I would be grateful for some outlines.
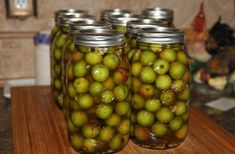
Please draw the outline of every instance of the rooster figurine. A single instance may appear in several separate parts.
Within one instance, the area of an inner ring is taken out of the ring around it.
[[[191,57],[191,58],[199,61],[204,62],[208,61],[211,57],[211,55],[206,51],[205,44],[208,38],[208,31],[206,25],[206,20],[204,10],[204,3],[202,2],[200,6],[200,9],[198,13],[188,29],[186,31],[186,46],[189,57]]]

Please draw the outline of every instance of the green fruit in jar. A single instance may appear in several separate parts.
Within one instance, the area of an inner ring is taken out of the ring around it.
[[[81,108],[84,109],[90,108],[94,103],[92,96],[91,96],[88,94],[82,94],[84,95],[79,95],[78,99],[78,103]]]
[[[68,38],[66,35],[63,35],[59,37],[56,41],[56,46],[60,48],[64,46],[67,41],[67,37]]]
[[[84,60],[85,54],[81,52],[75,52],[74,54],[73,52],[72,59],[74,62],[81,60]]]
[[[116,30],[118,30],[120,32],[124,33],[126,31],[126,27],[124,26],[116,26]]]
[[[96,112],[96,116],[101,119],[106,119],[110,117],[113,111],[113,110],[112,106],[104,104],[100,104],[97,109]]]
[[[55,88],[59,90],[61,89],[62,85],[61,80],[60,79],[56,79],[54,82]]]
[[[77,110],[81,109],[77,102],[78,101],[72,100],[69,101],[70,105],[70,108],[73,110]]]
[[[88,52],[85,57],[86,62],[91,65],[93,65],[98,64],[102,62],[102,55],[100,53],[96,52]]]
[[[69,50],[70,52],[74,52],[75,50],[75,45],[72,41],[69,46]]]
[[[99,82],[104,82],[109,76],[109,70],[107,66],[100,64],[96,65],[95,64],[92,68],[92,71],[91,71],[93,79]]]
[[[131,38],[130,43],[131,48],[135,48],[136,47],[136,43],[137,43],[136,39],[132,39]]]
[[[106,65],[109,69],[113,70],[114,69],[118,67],[116,66],[118,66],[120,62],[119,57],[115,54],[112,53],[107,55],[103,58],[103,62],[105,66]]]
[[[170,121],[170,126],[171,130],[176,131],[180,129],[183,123],[183,122],[182,118],[178,117],[176,117]]]
[[[154,124],[153,124],[151,129],[154,134],[158,137],[163,137],[165,134],[166,136],[166,134],[168,130],[167,126],[165,124],[158,122]]]
[[[118,47],[113,47],[115,46],[111,47],[105,48],[105,50],[108,49],[108,53],[113,53],[117,48]]]
[[[153,97],[155,93],[155,89],[153,85],[149,84],[142,84],[139,88],[139,94],[145,98],[149,98]]]
[[[113,90],[114,86],[114,82],[112,78],[110,76],[106,81],[101,84],[103,84],[105,89],[109,90]]]
[[[158,120],[159,121],[163,123],[167,123],[171,121],[174,115],[172,111],[168,108],[167,107],[163,107],[156,113],[156,117]]]
[[[171,62],[169,73],[173,79],[181,79],[182,78],[184,74],[186,69],[185,65],[177,61],[172,63]]]
[[[169,62],[172,62],[176,60],[176,52],[174,50],[170,49],[165,49],[160,53],[160,57],[165,60]]]
[[[180,80],[174,80],[171,85],[171,88],[174,92],[179,93],[180,92],[184,89],[185,85],[184,81]]]
[[[188,131],[188,126],[189,125],[185,124],[176,132],[175,131],[175,135],[178,139],[182,140],[186,138]]]
[[[133,64],[132,62],[131,68],[131,72],[133,76],[138,77],[140,75],[142,68],[142,64],[139,62],[134,62]]]
[[[158,44],[150,44],[150,50],[154,52],[157,52],[161,50],[161,46]]]
[[[81,111],[74,111],[73,113],[72,111],[71,118],[71,119],[74,125],[78,127],[82,126],[88,121],[88,117],[87,117],[86,113],[85,113]]]
[[[75,149],[81,149],[81,148],[83,144],[84,138],[81,136],[77,134],[72,134],[69,136],[70,142]]]
[[[61,73],[61,69],[60,65],[56,64],[58,65],[55,65],[54,70],[57,75],[60,75]]]
[[[187,64],[188,63],[186,54],[182,51],[178,51],[180,52],[177,52],[177,61],[182,62],[180,63]]]
[[[129,70],[122,68],[119,69],[114,72],[113,80],[116,84],[120,84],[125,83],[128,79],[130,73]]]
[[[99,82],[92,82],[89,87],[89,93],[93,96],[97,96],[101,95],[101,94],[104,90],[105,87]]]
[[[115,107],[115,111],[118,115],[122,116],[127,114],[127,112],[128,114],[130,110],[130,106],[128,102],[125,102],[124,101],[116,103]]]
[[[57,100],[58,104],[61,106],[63,106],[63,94],[62,93],[58,95]]]
[[[137,121],[140,125],[144,126],[148,126],[152,125],[154,121],[154,117],[153,113],[150,112],[145,110],[142,110],[138,112],[137,117]]]
[[[82,76],[86,75],[87,71],[88,73],[87,66],[87,65],[85,61],[84,60],[80,60],[76,62],[73,66],[73,72],[74,76],[78,77],[82,77]]]
[[[73,84],[70,83],[68,86],[68,95],[73,98],[74,97],[76,96],[76,92],[74,87]]]
[[[134,127],[134,136],[135,136],[137,140],[142,141],[144,141],[148,139],[150,135],[149,132],[149,130],[148,130],[144,127],[137,125]]]
[[[187,111],[186,103],[182,101],[178,101],[178,103],[177,101],[174,108],[175,112],[175,113],[177,116],[181,116],[185,114]]]
[[[78,47],[79,51],[84,52],[84,53],[87,52],[91,51],[91,48],[86,46],[79,45]]]
[[[186,122],[188,121],[189,117],[189,113],[187,111],[182,117],[183,121]]]
[[[144,106],[145,101],[144,98],[137,94],[134,94],[133,96],[132,103],[132,107],[135,109],[142,109]]]
[[[84,137],[89,138],[95,138],[97,135],[98,137],[98,135],[100,131],[100,127],[98,126],[94,123],[90,123],[85,125],[82,127],[82,132]]]
[[[103,127],[100,132],[99,134],[99,138],[103,141],[108,142],[112,139],[115,133],[114,129],[111,129],[113,128],[106,126],[108,127]]]
[[[109,90],[105,90],[101,95],[101,101],[104,103],[111,103],[114,99],[115,98],[113,92]]]
[[[162,75],[168,72],[168,71],[170,67],[169,63],[167,63],[169,62],[163,59],[158,59],[154,62],[153,67],[155,72],[161,75]]]
[[[69,132],[77,132],[79,130],[72,122],[70,118],[68,118],[67,121],[67,125]]]
[[[128,52],[127,57],[129,61],[132,59],[132,57],[134,54],[136,50],[137,49],[132,49]]]
[[[145,83],[153,83],[154,82],[156,78],[156,74],[152,67],[146,66],[148,67],[145,67],[143,68],[141,73],[140,76],[141,81]]]
[[[159,99],[153,99],[155,98],[151,99],[148,99],[145,103],[145,105],[144,105],[147,110],[151,112],[155,112],[159,110],[161,107],[161,103]]]
[[[165,92],[160,95],[160,99],[162,103],[162,104],[167,106],[172,105],[175,101],[176,100],[174,92],[171,90],[169,90]]]
[[[141,64],[145,66],[150,65],[152,65],[154,62],[156,58],[156,54],[149,50],[145,50],[147,51],[143,51],[140,55],[140,60]]]
[[[114,113],[114,114],[111,115],[105,122],[108,126],[113,127],[114,126],[118,126],[121,120],[121,117]]]
[[[125,85],[118,85],[118,86],[114,88],[114,95],[116,100],[121,101],[125,100],[127,97],[129,93],[129,90],[127,86]]]
[[[122,146],[122,135],[118,134],[116,134],[111,141],[110,140],[109,146],[111,149],[116,150],[120,149]]]
[[[68,80],[72,80],[74,75],[73,74],[73,64],[71,62],[68,66],[67,73]]]
[[[97,140],[95,139],[84,139],[83,144],[83,148],[86,153],[91,153],[95,152],[97,145],[98,147]]]
[[[73,83],[73,85],[77,93],[86,93],[88,91],[89,87],[89,81],[85,78],[82,77],[75,79]]]
[[[190,96],[190,89],[187,85],[184,90],[177,94],[177,98],[180,100],[184,101],[188,101],[188,100]]]
[[[132,80],[132,89],[136,94],[138,92],[140,87],[142,83],[141,82],[138,78],[133,77]]]
[[[132,62],[139,61],[140,58],[141,50],[133,49],[129,52],[133,52],[131,51],[134,50],[133,53],[133,54],[131,58],[131,60]]]
[[[127,134],[131,131],[130,130],[131,123],[129,119],[124,119],[126,120],[121,121],[121,123],[120,123],[118,128],[118,132],[123,135]]]
[[[158,76],[155,82],[156,87],[161,90],[168,90],[171,86],[172,81],[170,77],[167,75],[162,75]]]

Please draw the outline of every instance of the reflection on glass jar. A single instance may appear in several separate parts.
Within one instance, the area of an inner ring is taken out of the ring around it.
[[[82,153],[112,153],[120,150],[127,144],[129,137],[131,104],[130,106],[131,96],[130,90],[131,86],[131,78],[128,60],[123,56],[122,48],[124,41],[124,36],[115,30],[109,29],[95,29],[93,30],[84,30],[75,35],[75,49],[68,62],[66,65],[66,88],[65,105],[67,118],[66,118],[68,129],[69,140],[74,149]]]
[[[169,28],[169,31],[157,31],[157,29],[144,29],[139,32],[137,36],[137,48],[131,59],[132,89],[132,111],[131,118],[132,126],[131,133],[134,143],[147,148],[160,149],[164,149],[174,147],[183,142],[188,132],[188,106],[190,94],[190,72],[188,60],[184,50],[183,41],[183,32]]]

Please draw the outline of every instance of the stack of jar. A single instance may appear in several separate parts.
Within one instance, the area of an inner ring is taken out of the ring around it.
[[[185,139],[188,129],[188,106],[190,91],[190,72],[187,57],[184,51],[183,40],[184,36],[182,31],[173,28],[173,11],[166,9],[153,8],[144,10],[142,15],[133,15],[131,11],[118,9],[110,10],[104,10],[101,15],[101,21],[97,21],[85,11],[81,10],[60,10],[55,13],[55,18],[56,24],[51,33],[51,82],[52,92],[54,100],[59,107],[63,109],[67,125],[69,141],[73,148],[82,153],[112,153],[120,151],[127,143],[130,138],[138,145],[148,148],[157,149],[162,149],[174,147],[180,144]]]

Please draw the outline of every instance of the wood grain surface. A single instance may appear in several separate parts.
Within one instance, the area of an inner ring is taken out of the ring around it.
[[[71,148],[67,139],[65,122],[62,111],[56,108],[55,104],[53,103],[49,87],[38,87],[34,86],[32,87],[20,87],[12,88],[12,96],[11,100],[12,114],[13,147],[13,154],[74,154],[78,153]],[[230,134],[204,114],[194,107],[190,106],[190,122],[189,133],[184,143],[179,146],[178,147],[166,150],[153,150],[142,148],[129,141],[128,145],[121,151],[118,153],[123,154],[156,154],[160,153],[165,154],[192,154],[196,153],[205,154],[210,153],[217,154],[226,153],[224,154],[235,153],[235,137]]]

